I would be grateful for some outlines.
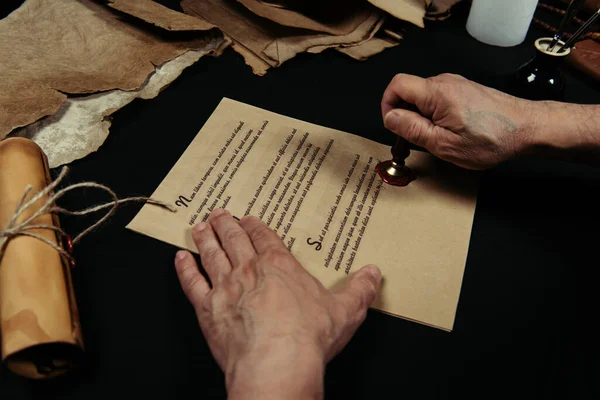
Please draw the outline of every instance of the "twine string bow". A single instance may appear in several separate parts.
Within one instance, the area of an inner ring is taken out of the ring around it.
[[[60,245],[32,231],[42,229],[54,231],[63,239],[67,238],[68,234],[58,227],[51,225],[34,223],[36,219],[42,215],[50,213],[79,216],[91,214],[105,209],[109,209],[107,213],[93,224],[80,233],[72,240],[72,244],[76,244],[86,235],[100,226],[114,214],[119,205],[130,202],[145,202],[159,206],[172,212],[176,212],[176,208],[165,202],[147,197],[131,197],[123,199],[119,199],[114,191],[104,185],[93,182],[84,182],[71,185],[54,192],[54,190],[61,182],[68,173],[68,167],[64,167],[56,179],[28,200],[26,200],[33,189],[31,185],[27,185],[14,213],[6,227],[0,231],[0,260],[7,245],[12,238],[19,236],[27,236],[42,241],[72,261],[72,256]],[[103,190],[111,196],[113,200],[109,202],[74,211],[69,210],[56,206],[55,202],[69,192],[81,188],[95,188]],[[30,208],[45,196],[49,196],[46,202],[27,218],[19,222],[19,218]]]

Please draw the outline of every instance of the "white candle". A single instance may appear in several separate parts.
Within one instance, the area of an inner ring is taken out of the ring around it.
[[[529,29],[538,1],[539,0],[473,0],[467,24],[467,30],[473,37],[482,42],[493,45],[507,47],[518,45],[523,42]]]

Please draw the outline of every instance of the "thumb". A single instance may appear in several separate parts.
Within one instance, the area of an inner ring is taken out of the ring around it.
[[[190,253],[186,251],[179,251],[176,256],[175,261],[176,272],[182,288],[185,294],[188,299],[197,310],[204,300],[204,299],[210,290],[208,283],[199,270],[196,262]]]
[[[357,312],[363,319],[369,306],[373,303],[378,291],[382,277],[381,272],[377,266],[373,265],[367,265],[351,275],[343,288],[339,291],[336,294],[351,312]]]
[[[384,118],[384,124],[387,129],[416,145],[431,150],[430,147],[434,145],[438,127],[431,122],[430,120],[415,112],[404,109],[393,109],[386,114]]]

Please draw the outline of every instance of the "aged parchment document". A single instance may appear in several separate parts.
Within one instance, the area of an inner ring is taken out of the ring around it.
[[[394,315],[446,330],[452,329],[460,292],[474,213],[478,183],[477,175],[440,161],[426,153],[413,151],[406,163],[419,175],[417,179],[405,188],[384,185],[374,170],[377,163],[390,157],[390,147],[353,135],[287,117],[228,99],[224,99],[151,197],[177,205],[178,213],[173,213],[148,205],[144,206],[127,228],[197,253],[189,231],[195,224],[206,219],[213,208],[225,208],[238,218],[248,214],[258,216],[277,232],[286,245],[305,267],[327,287],[336,288],[354,271],[367,264],[376,264],[381,268],[384,279],[381,292],[372,307]]]

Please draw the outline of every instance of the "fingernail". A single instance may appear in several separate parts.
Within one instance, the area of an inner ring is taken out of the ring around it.
[[[178,251],[176,254],[176,260],[179,261],[183,260],[186,256],[186,252],[184,251]]]
[[[194,232],[198,233],[206,229],[208,225],[208,224],[204,222],[199,222],[194,228]]]
[[[211,214],[212,217],[217,217],[225,213],[225,210],[223,209],[214,209]]]
[[[373,277],[376,281],[379,281],[381,279],[382,275],[380,269],[376,266],[372,265],[374,266],[369,267],[369,272]]]
[[[389,111],[384,118],[384,127],[390,130],[394,130],[398,127],[400,120],[398,115],[392,111]]]

